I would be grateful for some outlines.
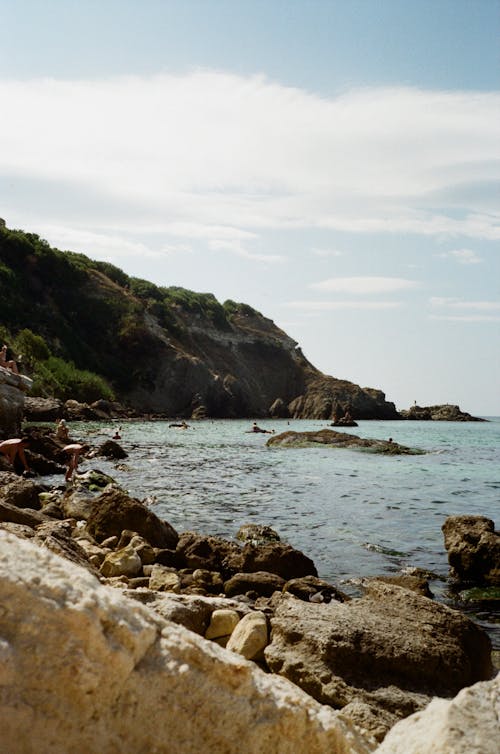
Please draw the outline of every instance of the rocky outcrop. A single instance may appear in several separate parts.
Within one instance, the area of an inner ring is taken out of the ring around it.
[[[112,589],[100,585],[94,576],[44,550],[0,532],[0,634],[2,659],[1,734],[3,751],[27,754],[33,751],[33,741],[42,754],[61,752],[113,754],[135,754],[141,750],[163,754],[232,754],[244,750],[248,754],[271,751],[277,754],[295,754],[300,751],[317,754],[368,754],[375,746],[341,715],[317,703],[288,681],[261,672],[255,664],[155,615],[149,610]]]
[[[458,405],[444,404],[427,407],[422,407],[415,405],[408,409],[400,412],[400,418],[409,420],[430,421],[450,421],[457,422],[474,421],[487,421],[482,418],[474,417],[466,412],[462,412]]]
[[[464,687],[492,676],[490,640],[484,632],[467,618],[449,608],[402,588],[370,581],[364,597],[343,603],[334,600],[327,604],[307,604],[285,594],[274,600],[274,615],[271,619],[272,640],[264,652],[269,668],[293,681],[319,701],[343,710],[380,740],[398,719],[426,706],[432,694],[451,697]]]
[[[307,390],[287,405],[291,417],[299,419],[303,418],[327,420],[339,418],[347,413],[354,419],[396,419],[400,418],[393,403],[386,401],[385,394],[381,391],[370,388],[362,388],[350,382],[323,375],[317,372],[307,381]]]
[[[325,446],[339,448],[357,449],[389,455],[415,455],[424,452],[417,449],[412,449],[394,442],[359,437],[351,434],[325,429],[317,431],[305,432],[288,431],[271,437],[266,444],[272,447],[312,447]]]
[[[25,400],[25,393],[31,389],[32,382],[27,376],[14,374],[11,370],[0,366],[0,441],[7,438],[18,436],[20,432]]]
[[[448,517],[442,527],[444,538],[445,547],[447,551],[451,578],[463,583],[471,582],[477,584],[500,586],[500,532],[495,531],[493,520],[483,516],[460,515]]]
[[[500,673],[494,680],[478,683],[461,691],[453,700],[435,699],[423,710],[398,723],[388,734],[384,741],[376,750],[376,754],[464,754],[497,754],[499,745],[500,697]]]

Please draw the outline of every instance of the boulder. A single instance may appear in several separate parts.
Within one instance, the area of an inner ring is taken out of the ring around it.
[[[376,754],[437,754],[435,752],[455,754],[497,754],[499,749],[500,691],[500,673],[495,679],[479,683],[464,689],[452,700],[448,700],[436,698],[423,710],[396,724],[376,751]]]
[[[279,542],[269,542],[259,546],[248,544],[229,555],[224,562],[224,567],[233,573],[253,573],[259,571],[264,571],[281,576],[284,580],[310,575],[317,576],[317,570],[312,560],[300,551],[285,543]]]
[[[30,508],[34,510],[39,510],[41,506],[39,495],[43,490],[41,486],[31,480],[20,477],[13,473],[9,472],[0,472],[0,501],[6,502],[19,508]]]
[[[272,404],[269,409],[269,414],[271,418],[290,418],[290,413],[288,407],[282,398],[277,398]]]
[[[36,532],[34,540],[42,547],[47,549],[86,569],[97,576],[98,572],[95,566],[90,560],[88,553],[73,536],[75,529],[75,522],[70,520],[60,521],[49,520],[36,526]]]
[[[52,520],[45,514],[36,510],[28,508],[18,508],[17,506],[10,503],[0,501],[0,522],[9,522],[34,528],[40,524]]]
[[[309,576],[292,579],[286,582],[282,590],[291,594],[298,598],[306,601],[321,602],[329,602],[333,599],[342,602],[348,601],[349,597],[344,593],[326,581],[315,576]]]
[[[24,403],[24,417],[25,421],[34,423],[47,422],[56,422],[62,418],[64,411],[63,404],[60,400],[52,398],[34,397],[26,397]]]
[[[500,532],[496,532],[492,520],[483,516],[475,516],[462,515],[448,517],[442,527],[444,538],[445,547],[447,551],[451,577],[461,582],[467,582],[484,583],[496,586],[500,584]]]
[[[0,532],[0,631],[2,694],[0,700],[2,750],[19,754],[31,754],[35,741],[39,752],[86,754],[93,751],[102,754],[153,752],[160,754],[235,754],[244,750],[246,754],[293,754],[306,751],[310,754],[369,754],[375,743],[339,714],[318,704],[290,682],[262,672],[257,666],[177,625],[162,620],[146,607],[125,597],[120,591],[100,585],[92,575],[29,542]]]
[[[291,447],[312,447],[325,446],[335,448],[357,449],[387,455],[421,455],[423,451],[406,447],[395,442],[366,438],[361,438],[355,435],[327,429],[305,432],[288,431],[272,437],[267,441],[266,446]]]
[[[128,455],[124,449],[114,440],[110,439],[105,441],[99,448],[97,455],[105,457],[110,459],[119,460],[124,459],[128,457]]]
[[[476,422],[481,421],[488,421],[482,418],[471,416],[469,413],[461,411],[458,405],[446,404],[424,407],[415,405],[406,410],[400,412],[400,417],[407,420],[430,421],[472,421]]]
[[[159,519],[153,512],[149,510],[139,501],[131,497],[121,489],[109,488],[95,499],[92,512],[87,521],[88,532],[99,542],[113,535],[119,536],[125,528],[136,532],[154,547],[171,549],[177,545],[178,535],[171,525]]]
[[[228,650],[232,651],[244,657],[248,660],[261,659],[263,651],[267,645],[268,641],[268,629],[266,616],[260,611],[256,611],[247,614],[240,620],[231,635],[226,645]]]
[[[235,610],[227,609],[220,609],[213,612],[210,619],[210,623],[205,633],[205,638],[209,639],[215,639],[227,636],[229,637],[240,620],[240,616]]]
[[[156,564],[153,565],[151,574],[149,580],[149,589],[156,591],[165,591],[177,593],[180,591],[181,581],[178,574],[161,565]]]
[[[107,554],[104,559],[100,568],[101,574],[107,578],[121,576],[132,578],[139,575],[142,570],[142,563],[139,556],[132,547],[129,546]]]
[[[235,544],[221,538],[211,536],[201,535],[191,531],[188,531],[181,534],[177,544],[176,551],[178,562],[182,563],[183,567],[194,569],[200,568],[215,571],[222,571],[224,562],[235,554],[239,553],[239,547]]]
[[[225,582],[224,587],[224,593],[228,596],[233,596],[239,594],[245,594],[248,592],[255,592],[261,596],[270,596],[276,591],[281,591],[285,583],[284,579],[275,574],[263,571],[258,571],[251,573],[238,573]]]
[[[264,652],[270,670],[290,679],[319,701],[340,709],[353,702],[369,706],[373,713],[372,732],[380,741],[396,720],[422,708],[433,695],[452,696],[462,688],[479,680],[489,679],[492,675],[491,644],[485,632],[465,616],[406,589],[373,581],[368,584],[366,594],[361,598],[342,603],[335,601],[325,604],[306,603],[284,593],[278,601],[274,596],[275,614],[271,620],[272,640]]]
[[[267,525],[263,525],[249,523],[241,525],[236,535],[237,539],[244,542],[250,542],[255,545],[259,545],[267,542],[280,541],[280,537],[277,532]]]
[[[19,435],[21,428],[25,399],[25,393],[31,389],[32,381],[23,375],[17,375],[7,368],[0,367],[0,440]]]

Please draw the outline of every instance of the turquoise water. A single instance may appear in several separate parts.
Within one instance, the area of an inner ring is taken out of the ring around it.
[[[115,464],[98,459],[84,463],[109,472],[136,497],[154,496],[153,510],[181,532],[187,529],[232,538],[244,522],[271,525],[283,539],[312,557],[321,576],[349,590],[351,578],[396,573],[406,566],[420,566],[446,577],[448,565],[440,526],[450,514],[478,514],[490,516],[500,527],[500,417],[484,423],[362,421],[358,427],[344,430],[363,437],[388,439],[427,451],[426,455],[385,457],[364,452],[323,447],[298,449],[266,447],[267,435],[248,433],[251,421],[226,420],[190,422],[190,430],[169,429],[168,422],[122,422],[121,444],[129,454],[125,470],[116,470]],[[315,430],[328,426],[327,421],[263,420],[259,425],[277,432]],[[71,432],[96,444],[112,434],[116,425],[74,424]],[[444,591],[444,584],[438,581],[432,584],[433,591]]]

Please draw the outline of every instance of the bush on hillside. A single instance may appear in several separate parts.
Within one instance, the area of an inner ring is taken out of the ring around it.
[[[80,402],[91,403],[99,399],[114,400],[114,392],[104,378],[89,371],[77,369],[74,364],[50,355],[48,359],[36,363],[33,374],[33,387],[31,392],[33,396],[49,396],[65,400],[74,399]]]

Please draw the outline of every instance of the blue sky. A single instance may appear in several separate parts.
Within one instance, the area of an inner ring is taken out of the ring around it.
[[[0,214],[9,226],[37,232],[55,246],[113,262],[130,274],[164,285],[177,285],[252,304],[298,341],[307,357],[325,373],[383,390],[398,407],[450,402],[479,415],[500,415],[500,52],[500,0],[230,0],[150,0],[22,1],[0,0]]]

